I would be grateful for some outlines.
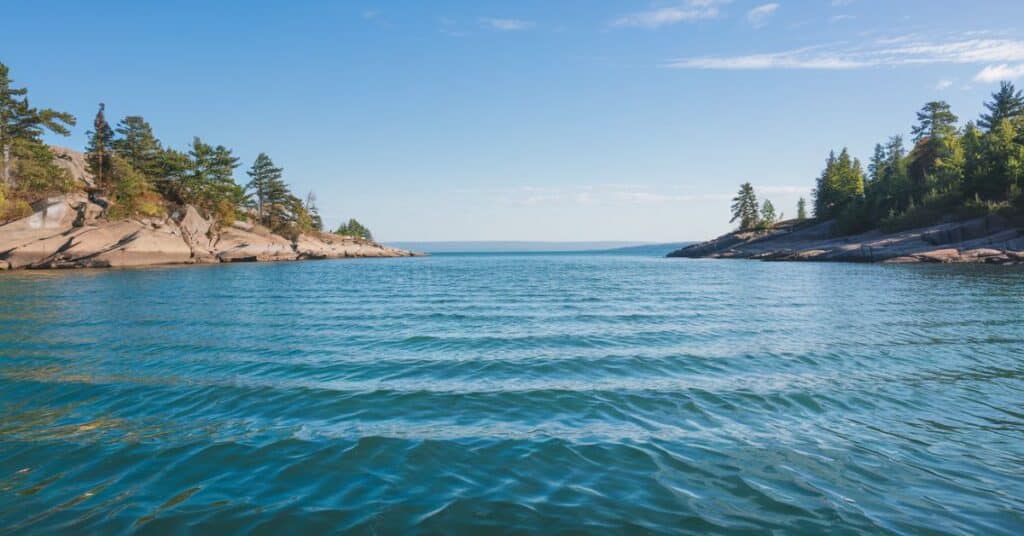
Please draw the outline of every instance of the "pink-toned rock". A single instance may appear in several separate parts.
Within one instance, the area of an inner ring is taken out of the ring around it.
[[[131,240],[133,235],[144,228],[138,222],[125,220],[86,229],[72,237],[67,246],[53,257],[47,264],[54,267],[90,266],[89,259],[126,243]]]
[[[162,229],[142,229],[131,236],[128,242],[114,249],[93,257],[89,261],[90,266],[124,267],[169,264],[183,264],[191,262],[192,250],[178,234]]]
[[[946,248],[917,254],[916,256],[921,259],[928,262],[950,263],[962,260],[959,250],[952,248]]]
[[[882,263],[885,264],[910,264],[919,263],[922,261],[916,257],[910,256],[900,256],[883,260]]]
[[[266,236],[233,228],[222,229],[218,241],[215,245],[216,256],[223,262],[245,262],[295,260],[298,256],[292,247],[292,243],[281,236],[270,234]]]

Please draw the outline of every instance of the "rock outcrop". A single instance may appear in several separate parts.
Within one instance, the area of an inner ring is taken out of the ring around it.
[[[219,229],[191,206],[184,207],[168,217],[110,221],[103,217],[104,207],[84,194],[77,193],[47,199],[37,204],[35,214],[0,226],[0,269],[129,267],[174,264],[274,261],[355,257],[389,257],[414,256],[411,252],[386,247],[372,242],[322,235],[301,235],[293,241],[272,233],[263,226],[246,223]]]
[[[962,222],[945,223],[923,228],[888,234],[875,230],[854,236],[835,237],[835,221],[817,222],[785,221],[769,231],[745,231],[729,233],[710,241],[692,245],[669,254],[669,257],[702,258],[744,258],[766,260],[908,263],[930,262],[935,263],[969,263],[1014,264],[1024,261],[1024,230],[998,215],[992,215]]]

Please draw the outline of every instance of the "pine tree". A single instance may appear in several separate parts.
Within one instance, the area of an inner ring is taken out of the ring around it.
[[[740,230],[747,230],[755,228],[758,224],[759,216],[759,209],[755,193],[751,183],[747,182],[741,185],[736,197],[733,198],[731,223],[740,220]]]
[[[761,209],[760,224],[766,228],[771,228],[776,222],[776,214],[774,206],[770,200],[765,200]]]
[[[283,190],[283,169],[275,166],[269,156],[264,153],[260,153],[247,173],[251,180],[246,186],[246,191],[252,191],[253,201],[256,209],[259,222],[265,224],[265,209],[270,205],[271,197],[275,197],[280,202],[280,195]]]
[[[984,104],[989,113],[982,115],[978,122],[980,127],[990,132],[996,128],[1004,119],[1011,120],[1017,117],[1024,116],[1024,92],[1015,89],[1014,85],[1007,80],[1000,83],[1000,90],[992,94],[992,101]]]
[[[163,150],[159,140],[155,137],[149,124],[140,116],[127,116],[120,121],[114,131],[120,136],[112,141],[113,152],[122,158],[136,170],[148,178],[157,178],[160,174],[160,158]]]
[[[316,202],[316,196],[311,190],[307,195],[306,200],[304,204],[304,208],[310,219],[310,226],[312,230],[321,231],[323,230],[323,223]]]
[[[364,226],[354,219],[350,219],[347,223],[342,223],[335,232],[337,234],[346,236],[350,236],[367,240],[373,240],[373,236],[369,229]]]
[[[797,204],[797,219],[802,221],[807,219],[806,202],[804,197],[800,197]]]
[[[832,151],[826,162],[826,166],[819,177],[813,194],[814,202],[815,216],[824,219],[835,217],[846,206],[862,197],[864,193],[864,185],[863,172],[859,160],[850,157],[848,150],[844,148],[838,157]]]
[[[111,164],[112,143],[114,135],[113,131],[107,122],[104,115],[105,105],[100,102],[98,111],[94,119],[93,129],[87,133],[89,140],[86,150],[86,157],[88,168],[95,179],[98,186],[108,188],[113,184],[110,176]]]
[[[233,218],[235,212],[244,199],[244,190],[234,181],[233,174],[234,170],[239,164],[239,159],[232,154],[230,150],[221,145],[214,147],[201,141],[197,136],[193,141],[189,155],[191,162],[190,168],[180,181],[183,202],[196,204],[217,215],[221,223],[229,223]]]
[[[932,138],[943,138],[955,134],[958,118],[950,110],[949,104],[943,101],[934,101],[925,104],[923,108],[917,113],[918,125],[911,128],[915,143],[927,137]]]
[[[70,127],[75,125],[76,119],[70,114],[49,109],[37,109],[30,106],[27,99],[27,89],[10,87],[14,81],[10,80],[8,67],[0,62],[0,185],[11,186],[14,181],[14,159],[19,158],[35,158],[30,165],[45,175],[43,182],[48,184],[64,182],[66,173],[61,172],[57,166],[47,165],[52,157],[41,138],[42,134],[47,131],[66,136],[70,134]]]

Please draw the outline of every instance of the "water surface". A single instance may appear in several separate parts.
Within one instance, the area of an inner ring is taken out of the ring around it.
[[[1021,534],[1024,520],[1024,271],[1000,267],[898,266],[698,261],[622,255],[439,255],[432,258],[238,265],[137,270],[0,274],[0,526],[14,532],[168,532],[185,530],[281,532],[534,531],[745,533],[958,533]]]

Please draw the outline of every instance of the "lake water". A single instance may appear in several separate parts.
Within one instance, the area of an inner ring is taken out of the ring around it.
[[[940,533],[1021,534],[1024,530],[1024,269],[978,266],[888,266],[676,260],[650,256],[573,254],[495,255],[237,265],[140,270],[0,273],[0,532],[244,531],[297,534],[351,530],[360,533],[541,531],[743,533]]]

